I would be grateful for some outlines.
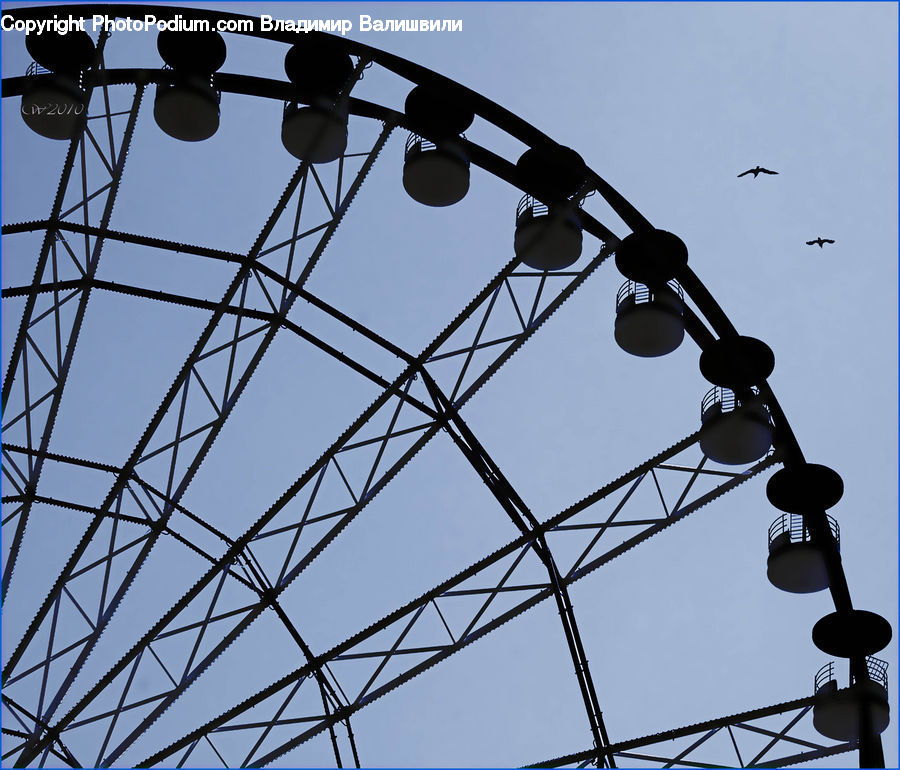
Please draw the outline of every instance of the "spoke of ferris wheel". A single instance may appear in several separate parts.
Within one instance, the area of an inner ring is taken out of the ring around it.
[[[531,580],[528,585],[506,584],[533,545],[534,534],[523,535],[494,553],[317,658],[317,665],[331,664],[341,678],[341,661],[370,659],[377,672],[383,669],[387,661],[393,658],[403,661],[406,657],[428,655],[377,687],[374,677],[362,688],[349,708],[349,714],[355,712],[554,594],[553,585]],[[430,603],[436,600],[452,602],[455,597],[478,595],[487,597],[474,613],[468,624],[454,635],[448,632],[450,639],[411,649],[401,648],[398,644]],[[585,565],[565,578],[566,585],[574,582],[777,462],[771,455],[738,476],[727,480],[666,516],[662,516],[633,536],[595,556]],[[311,667],[301,667],[137,765],[152,766],[201,737],[223,729],[240,729],[231,722],[248,711],[277,697],[283,689],[308,676]],[[605,500],[613,492],[640,481],[657,464],[693,447],[699,434],[694,434],[540,525],[538,532],[545,533],[572,517]],[[250,766],[263,766],[326,729],[330,720],[325,719],[252,761]],[[516,593],[526,595],[517,604],[489,620],[483,620],[486,611],[497,596],[504,591],[510,596]],[[479,575],[491,566],[502,564],[506,560],[510,565],[498,583],[483,584]],[[355,651],[383,633],[382,649]],[[466,582],[475,579],[476,585],[469,587]],[[622,508],[617,506],[613,516]],[[390,642],[398,634],[398,641]]]
[[[609,740],[603,721],[598,698],[582,643],[574,612],[565,583],[559,573],[550,548],[536,518],[498,466],[427,372],[423,370],[423,377],[434,404],[441,414],[440,422],[509,517],[521,532],[534,538],[532,546],[544,564],[558,607],[559,614],[581,692],[595,746],[600,747],[608,745]],[[612,767],[616,766],[611,756],[604,759]]]
[[[165,494],[177,500],[183,493],[186,486],[224,422],[278,328],[271,328],[229,393],[234,357],[230,360],[223,403],[216,420],[206,426],[206,436],[202,447],[185,471],[182,482],[176,486],[177,445],[182,438],[184,412],[192,368],[224,316],[223,308],[242,288],[242,299],[246,294],[246,282],[252,264],[249,260],[239,271],[157,412],[123,469],[123,474],[114,485],[100,509],[106,510],[124,483],[124,479],[145,456],[147,447],[171,406],[175,408],[179,391],[181,396],[175,443],[172,449]],[[48,614],[55,600],[99,526],[103,517],[95,517],[13,654],[4,672],[5,678],[9,675]],[[46,721],[55,710],[118,604],[160,533],[159,526],[147,541],[104,612],[104,620],[90,642],[86,645],[43,716]],[[304,283],[360,186],[393,127],[387,125],[384,129],[350,189],[338,213],[332,220],[301,272],[299,282]],[[252,258],[259,252],[298,185],[306,180],[309,164],[303,163],[297,170],[248,256]],[[283,309],[285,313],[296,297],[291,295]],[[35,752],[25,752],[32,757],[20,756],[20,761],[30,761]],[[168,508],[161,520],[163,525],[172,511]],[[357,78],[362,68],[361,61],[354,72]]]
[[[808,740],[805,735],[820,737],[809,725],[800,723],[812,709],[815,701],[814,695],[803,698],[752,710],[654,734],[610,744],[599,751],[595,748],[523,766],[530,768],[550,768],[591,764],[607,755],[659,763],[663,768],[674,765],[690,767],[783,767],[858,749],[858,741],[854,741],[825,745],[816,740]],[[776,716],[786,716],[789,720],[777,731],[753,722],[772,718]],[[806,751],[770,759],[773,749],[785,746],[803,747]],[[671,746],[669,742],[700,736],[678,751],[679,745]],[[723,731],[728,732],[728,740],[720,740],[713,748],[711,739]],[[702,757],[688,758],[702,746],[706,752]],[[635,751],[663,744],[651,754]],[[769,737],[769,741],[759,749],[758,735]],[[803,734],[790,734],[799,727],[808,731]],[[741,744],[745,750],[742,755]]]
[[[193,601],[220,569],[225,569],[275,515],[312,480],[321,479],[322,472],[337,465],[331,463],[338,453],[369,442],[348,442],[382,406],[389,405],[396,392],[410,385],[415,371],[459,329],[469,317],[494,296],[508,273],[516,267],[518,261],[512,260],[423,352],[417,361],[398,377],[390,391],[383,394],[315,465],[284,494],[274,506],[223,555],[214,569],[207,573],[132,649],[69,713],[55,729],[59,731],[101,691],[125,669],[125,665]],[[319,518],[341,515],[340,519],[323,538],[306,552],[288,572],[288,561],[281,570],[282,577],[275,590],[281,591],[324,549],[361,509],[438,430],[432,423],[425,423],[417,433],[425,432],[394,466],[375,481],[374,476],[380,456],[372,467],[366,487],[349,508]],[[522,331],[516,341],[505,348],[491,365],[471,384],[460,398],[460,404],[470,397],[540,326],[608,256],[609,250],[605,249],[585,266],[578,278],[568,282],[546,306],[530,328]],[[162,713],[197,677],[215,657],[267,607],[261,602],[258,607],[235,627],[184,682],[154,710],[154,714]],[[124,744],[105,760],[110,763],[125,748]],[[133,741],[144,727],[138,727],[125,743]],[[390,430],[381,443],[385,442],[393,435]],[[402,406],[404,399],[399,399],[397,406]],[[314,488],[310,505],[316,493]],[[152,723],[154,716],[146,721]]]
[[[20,380],[23,385],[25,441],[29,447],[35,446],[47,451],[90,295],[90,286],[86,285],[81,290],[76,311],[67,332],[67,339],[63,342],[63,324],[59,311],[60,304],[58,298],[52,309],[52,317],[45,313],[35,320],[36,294],[28,296],[3,387],[3,406],[4,414],[15,380]],[[107,193],[99,225],[105,228],[109,222],[119,187],[144,88],[137,86],[116,162],[111,166],[104,158],[104,172],[108,169],[111,180],[100,189]],[[39,321],[53,325],[56,346],[55,367],[44,358],[40,359],[52,379],[51,387],[33,402],[31,389],[38,387],[43,379],[40,372],[28,371],[27,344],[36,347],[29,331]],[[2,580],[2,598],[6,596],[27,526],[32,503],[29,497],[36,494],[43,463],[38,458],[30,468],[25,490],[26,499],[20,509],[6,558]],[[83,133],[71,141],[51,218],[58,221],[75,160],[75,153],[79,150],[83,198],[80,205],[85,223],[89,221],[88,196],[88,166]],[[35,286],[42,282],[49,257],[54,278],[58,277],[58,264],[56,256],[56,233],[49,227],[45,235],[33,281]],[[85,238],[84,268],[78,267],[87,278],[96,275],[104,239],[96,238],[92,248]],[[110,127],[111,159],[113,154],[111,119],[107,103],[107,122]],[[38,413],[36,408],[49,398],[47,412]],[[41,437],[35,441],[35,432]],[[9,432],[8,424],[3,431]]]
[[[475,342],[472,345],[465,349],[461,349],[460,352],[465,351],[466,358],[466,362],[463,367],[463,371],[460,375],[453,389],[453,396],[455,397],[462,385],[463,379],[465,375],[465,370],[468,366],[473,354],[476,350],[480,350],[487,346],[494,344],[500,344],[508,339],[513,339],[513,337],[502,339],[501,342],[496,341],[484,342],[480,342],[481,328],[476,336]],[[40,364],[53,375],[52,365],[48,361],[31,338],[26,334],[23,341],[22,353],[23,369],[28,367],[26,357],[31,350],[31,356],[37,356],[38,362]],[[85,134],[100,156],[101,161],[110,169],[111,165],[105,161],[104,155],[99,143],[94,135],[89,130]],[[516,313],[518,316],[521,323],[522,321],[523,315],[519,308],[516,304],[516,300],[509,286],[508,277],[507,277],[505,286],[509,291],[510,296],[514,305],[516,305]],[[86,189],[84,201],[90,200],[89,199],[104,192],[111,186],[107,185],[92,193],[91,197],[87,195]],[[48,394],[44,396],[40,396],[38,400],[31,403],[26,392],[26,402],[30,404],[32,408],[36,408],[38,404],[42,403]],[[110,148],[109,150],[110,158],[114,160],[115,155],[114,148],[112,141],[112,135],[110,130]],[[638,229],[643,226],[649,226],[649,223],[645,222],[636,224],[630,221],[629,222],[633,229]],[[665,502],[662,498],[662,493],[657,483],[657,489],[660,493],[660,498],[664,508],[666,516],[670,515],[669,512],[665,507]],[[259,278],[259,275],[254,270],[253,275],[259,283],[265,294],[266,290]],[[688,491],[686,488],[678,504],[677,503],[673,510],[678,510],[681,500],[682,502]],[[650,471],[652,479],[656,482],[656,476],[655,469],[651,467]],[[106,84],[104,80],[104,95],[107,96],[107,110],[109,113],[108,94],[106,91]],[[58,302],[48,313],[53,312],[60,307],[62,303]],[[26,408],[26,410],[23,414],[27,423],[27,418],[31,410]],[[694,473],[694,478],[703,471],[698,467]],[[537,297],[532,312],[532,318],[537,307]],[[177,438],[174,443],[168,446],[177,447],[179,442]],[[316,175],[315,182],[321,189],[321,185],[317,176]],[[29,439],[28,443],[30,447],[32,443],[30,439],[30,425],[29,428]],[[104,512],[100,509],[97,509],[99,515],[103,515]],[[542,286],[546,277],[542,275],[541,280]],[[841,603],[836,596],[836,605],[842,604]],[[569,574],[573,574],[576,568],[574,566]],[[451,354],[441,354],[447,356],[452,356],[457,354],[455,353]],[[379,381],[375,380],[378,384],[383,385],[383,381]],[[57,353],[57,358],[60,358],[58,346]],[[15,512],[12,517],[18,516],[18,512]],[[328,201],[323,188],[322,193]],[[496,294],[490,299],[495,300],[497,295]],[[55,243],[53,256],[55,261]],[[716,319],[713,320],[713,325],[716,326]],[[34,363],[32,361],[32,367],[37,368]],[[171,492],[171,485],[170,483],[168,491]],[[184,300],[188,302],[189,298],[182,298]],[[82,153],[84,150],[84,144],[82,144]],[[26,381],[25,386],[27,391],[28,386]],[[35,496],[34,500],[38,500],[38,496]],[[604,530],[601,530],[599,534],[603,534]],[[58,607],[59,597],[57,597],[57,605]],[[275,308],[273,303],[272,308],[274,312]],[[606,191],[601,193],[606,196]],[[489,313],[484,316],[486,321],[487,316]],[[129,287],[131,288],[136,290],[136,287]],[[249,553],[249,546],[247,549],[247,553]],[[523,321],[523,326],[527,325]],[[734,332],[733,327],[730,331]],[[315,170],[313,170],[313,174],[315,175]],[[70,298],[76,295],[70,295]],[[31,461],[31,457],[29,457],[29,462]],[[334,464],[337,465],[336,459]],[[38,719],[39,715],[34,718]],[[96,284],[92,285],[96,288]],[[690,317],[686,320],[690,321]],[[429,359],[433,361],[437,359]],[[849,605],[849,597],[847,602]],[[46,750],[44,755],[46,758]],[[843,577],[842,572],[840,577]],[[484,324],[483,322],[482,327],[483,329]],[[337,201],[337,195],[335,200]],[[346,360],[345,363],[349,363]],[[364,374],[366,372],[360,372]],[[531,317],[529,321],[530,324]],[[22,526],[24,527],[24,522]]]
[[[10,729],[5,726],[2,731],[4,734],[27,740],[31,737],[29,733],[23,731],[31,729],[28,723],[32,724],[39,720],[26,709],[3,693],[2,698],[2,704],[10,715],[23,729],[22,731]],[[83,767],[64,744],[58,738],[50,748],[48,753],[51,753],[67,765],[71,767]],[[24,743],[14,747],[0,757],[4,762],[11,756],[15,755],[21,748]]]
[[[47,229],[38,257],[34,280],[35,284],[39,283],[43,275],[55,236],[50,226],[59,220],[77,154],[82,141],[81,135],[77,134],[70,142],[52,207]],[[2,406],[4,411],[10,394],[24,345],[25,330],[31,322],[33,310],[33,300],[27,302],[13,347],[2,388]],[[98,45],[98,56],[102,56],[102,52],[108,36],[101,35]],[[108,111],[102,117],[109,121],[112,117]]]

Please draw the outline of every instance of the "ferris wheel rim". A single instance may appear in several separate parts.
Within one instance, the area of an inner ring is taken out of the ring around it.
[[[501,124],[496,122],[477,110],[478,114],[519,139],[507,125],[521,134],[531,136],[534,144],[526,143],[531,147],[554,142],[545,134],[493,102],[442,75],[378,49],[343,38],[334,38],[343,43],[351,54],[369,58],[376,63],[402,76],[404,71],[413,72],[420,78],[415,83],[448,83],[476,97],[480,103],[488,103],[487,115],[500,111]],[[700,312],[702,320],[694,315],[690,308],[685,307],[687,331],[702,350],[715,339],[703,322],[709,323],[722,339],[738,334],[727,316],[690,267],[685,265],[677,277]],[[170,6],[120,5],[91,4],[74,6],[42,6],[32,9],[14,9],[9,14],[38,18],[51,12],[65,12],[68,8],[74,13],[84,14],[91,11],[110,10],[112,15],[126,16],[135,11],[146,12],[153,11],[159,16],[187,11],[217,18],[231,17],[250,19],[255,17]],[[787,445],[786,456],[778,461],[804,463],[803,455],[787,419],[768,383],[764,377],[758,384],[762,396],[772,411],[777,427],[784,432],[778,435]],[[109,84],[141,84],[164,82],[167,76],[164,70],[110,70]],[[355,99],[353,103],[359,116],[393,121],[410,130],[403,120],[403,114],[377,104]],[[516,181],[512,164],[507,163],[500,173],[485,169],[526,193],[530,192]],[[261,33],[252,35],[287,44],[294,43],[301,33]],[[3,97],[18,95],[22,78],[3,79]],[[606,192],[622,197],[586,165],[584,166],[595,189],[606,185]],[[622,198],[639,219],[633,221],[637,226],[631,228],[636,232],[653,227],[633,206]],[[258,79],[260,88],[285,85],[282,81]],[[613,250],[619,240],[607,230],[606,245]],[[249,94],[271,99],[279,97],[263,93]],[[609,201],[606,194],[598,188],[601,195]],[[248,93],[234,89],[231,93]],[[249,34],[237,32],[228,34]]]

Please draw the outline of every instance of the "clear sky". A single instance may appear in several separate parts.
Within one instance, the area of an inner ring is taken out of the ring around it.
[[[846,494],[834,510],[854,606],[879,612],[897,629],[897,133],[897,5],[891,3],[222,3],[203,7],[288,18],[351,18],[353,38],[433,69],[485,95],[577,152],[651,221],[686,241],[692,266],[741,332],[765,340],[777,357],[771,383],[809,461],[830,465],[843,476]],[[617,741],[812,694],[813,674],[829,659],[811,644],[811,626],[834,608],[826,592],[802,596],[779,592],[765,578],[766,533],[776,514],[758,477],[578,582],[571,592],[610,739]],[[462,415],[539,519],[547,518],[697,429],[705,383],[690,339],[666,359],[635,359],[612,341],[616,291],[622,280],[610,259],[467,404]],[[545,601],[352,717],[363,765],[517,765],[588,748],[592,742],[554,605]],[[416,355],[511,257],[517,191],[473,167],[470,194],[456,207],[429,210],[406,197],[401,185],[404,133],[394,132],[306,287]],[[322,652],[516,537],[517,532],[446,434],[436,436],[285,593],[284,603],[313,652]],[[246,253],[297,164],[279,142],[280,104],[224,94],[220,130],[204,144],[178,143],[152,122],[152,88],[145,97],[110,227]],[[283,331],[267,353],[182,501],[231,536],[239,536],[378,395],[378,387]],[[209,317],[207,312],[94,290],[50,446],[59,453],[120,466],[128,457]],[[270,611],[251,627],[121,761],[133,763],[302,664],[301,654]],[[167,539],[157,546],[57,714],[62,715],[206,568],[192,553]],[[3,612],[5,662],[88,522],[76,512],[36,505]],[[3,99],[3,223],[43,219],[49,212],[67,146],[32,134],[19,118],[19,99]],[[98,278],[218,300],[234,274],[235,265],[112,243],[104,246]],[[298,301],[290,317],[392,380],[401,367]],[[47,465],[40,483],[46,494],[97,506],[108,491],[111,477]],[[229,39],[225,71],[283,79],[283,45]],[[115,33],[108,44],[107,67],[159,67],[152,33]],[[362,33],[359,14],[380,18],[461,18],[463,31],[451,33]],[[31,282],[40,237],[4,236],[3,287]],[[400,110],[410,84],[373,66],[353,94]],[[513,162],[525,147],[480,121],[466,135]],[[30,63],[19,32],[2,32],[2,76],[20,75]],[[283,767],[333,762],[330,742],[322,735],[278,761]],[[6,367],[24,300],[8,297],[3,304],[3,363]],[[72,731],[73,750],[82,762],[94,762],[98,732]],[[349,151],[367,151],[379,126],[353,122]],[[585,207],[621,237],[628,231],[595,195]],[[888,767],[899,762],[895,725],[883,736]],[[757,164],[780,171],[778,176],[736,177]],[[895,681],[897,645],[881,652]],[[601,245],[587,235],[580,269]],[[4,437],[9,444],[26,442],[21,424]],[[821,250],[804,243],[819,235],[837,241]],[[847,754],[817,764],[842,766]],[[36,697],[23,680],[19,697]]]

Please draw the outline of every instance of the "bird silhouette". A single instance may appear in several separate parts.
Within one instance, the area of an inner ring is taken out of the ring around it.
[[[772,175],[776,175],[779,173],[777,171],[773,171],[763,168],[759,165],[754,168],[746,171],[738,175],[738,178],[742,177],[748,174],[753,173],[754,179],[761,173]]]
[[[825,243],[833,244],[835,241],[831,239],[824,239],[818,236],[817,239],[806,242],[808,246],[809,245],[818,245],[821,249]]]

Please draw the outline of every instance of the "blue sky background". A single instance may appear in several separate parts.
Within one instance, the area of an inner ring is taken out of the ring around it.
[[[342,3],[220,3],[218,9],[288,18],[432,18],[463,19],[462,33],[350,33],[353,38],[431,68],[493,99],[580,155],[657,226],[678,234],[689,247],[691,265],[742,333],[766,340],[777,356],[771,383],[809,460],[830,465],[844,477],[845,497],[831,512],[841,524],[843,560],[855,606],[884,614],[897,628],[897,5],[886,3]],[[766,532],[775,515],[757,478],[574,585],[571,592],[611,740],[620,740],[811,694],[814,672],[829,659],[810,642],[811,626],[833,608],[827,593],[800,596],[778,592],[765,579]],[[691,340],[665,359],[633,359],[612,340],[615,293],[622,280],[611,262],[603,265],[464,409],[463,416],[540,520],[546,518],[696,429],[706,389]],[[361,759],[368,765],[514,765],[588,748],[590,737],[555,608],[544,603],[354,716]],[[510,258],[517,191],[473,167],[469,197],[448,209],[428,209],[410,200],[400,186],[404,132],[395,132],[309,281],[309,290],[416,354]],[[328,648],[515,537],[517,532],[446,435],[438,435],[288,591],[285,601],[314,652]],[[296,165],[279,142],[280,105],[225,93],[219,133],[201,145],[178,143],[152,121],[152,89],[146,96],[111,227],[240,252],[247,250]],[[184,504],[235,536],[244,530],[378,394],[375,387],[309,346],[280,333],[186,494]],[[120,465],[127,457],[209,316],[203,312],[94,291],[51,445],[59,453]],[[263,616],[125,758],[135,761],[303,662],[273,618]],[[160,544],[65,702],[73,702],[203,570],[184,550]],[[66,147],[31,134],[18,115],[18,98],[3,102],[3,222],[47,216]],[[3,640],[7,656],[87,522],[46,506],[35,510],[4,615]],[[106,244],[99,277],[219,299],[235,268],[198,258]],[[225,70],[283,79],[283,45],[230,38]],[[160,66],[153,33],[117,33],[108,43],[107,66]],[[4,238],[3,286],[30,282],[40,238]],[[353,94],[400,109],[410,84],[374,66]],[[108,480],[48,474],[42,483],[96,505],[108,490]],[[466,135],[514,161],[525,147],[480,121]],[[291,315],[349,353],[354,343],[299,302]],[[29,62],[19,33],[3,33],[3,77],[22,73]],[[333,761],[322,735],[281,760],[281,765],[313,765]],[[23,300],[6,299],[2,310],[5,366]],[[628,232],[595,195],[585,206],[621,237]],[[365,150],[374,128],[352,125],[350,147]],[[401,371],[395,359],[372,357],[371,365],[389,378]],[[897,766],[896,728],[884,735],[887,765]],[[757,163],[780,172],[778,176],[735,178]],[[837,240],[823,251],[804,244],[819,235]],[[897,671],[895,642],[880,655]],[[581,266],[600,246],[587,236]],[[818,764],[840,767],[847,755]]]

